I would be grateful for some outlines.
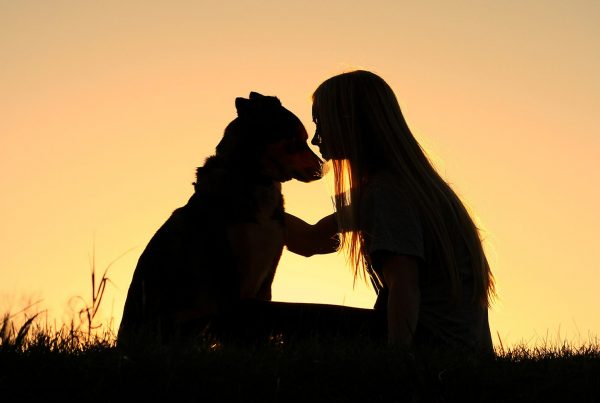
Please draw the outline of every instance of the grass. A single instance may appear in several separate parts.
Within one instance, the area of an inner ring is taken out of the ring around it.
[[[131,357],[122,353],[116,346],[112,324],[100,325],[93,321],[101,302],[104,288],[109,281],[105,272],[97,282],[93,266],[91,299],[77,298],[83,304],[75,319],[57,329],[42,322],[40,313],[30,314],[28,308],[14,314],[4,313],[0,325],[0,398],[3,402],[52,400],[73,401],[235,401],[279,402],[331,401],[398,402],[406,401],[441,402],[512,402],[557,401],[600,402],[600,345],[596,339],[577,346],[562,342],[547,342],[537,346],[500,347],[493,357],[462,356],[431,351],[407,353],[371,343],[365,339],[339,340],[319,338],[291,341],[274,338],[259,344],[221,344],[212,340],[204,340],[191,348],[156,348],[144,356]]]
[[[64,325],[59,329],[53,329],[41,324],[40,317],[23,315],[19,325],[15,325],[16,316],[5,314],[2,321],[0,341],[0,395],[3,401],[31,401],[57,397],[67,401],[79,401],[150,400],[296,402],[313,401],[356,401],[379,402],[412,401],[489,401],[500,402],[565,401],[589,402],[600,401],[600,345],[595,341],[577,347],[567,344],[549,344],[534,347],[518,346],[499,350],[494,358],[468,357],[429,352],[413,354],[393,350],[361,340],[336,340],[315,338],[288,343],[276,338],[254,345],[229,344],[223,345],[207,339],[192,348],[161,348],[139,357],[128,357],[116,348],[114,333],[105,327],[90,333],[87,326]]]
[[[285,343],[275,339],[259,345],[222,345],[208,341],[187,349],[158,349],[146,355],[134,358],[124,355],[115,347],[114,335],[107,333],[93,337],[66,327],[52,333],[29,321],[28,330],[19,329],[12,339],[3,338],[0,348],[0,395],[3,401],[31,401],[56,396],[69,401],[111,401],[132,397],[136,400],[171,400],[173,396],[189,401],[259,401],[263,402],[346,401],[388,402],[399,401],[564,401],[591,402],[600,400],[600,349],[597,344],[573,347],[567,345],[541,348],[514,347],[489,358],[460,357],[440,354],[411,355],[359,340],[349,341],[312,339],[293,343]]]

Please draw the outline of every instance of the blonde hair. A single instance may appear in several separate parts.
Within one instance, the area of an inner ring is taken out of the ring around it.
[[[399,187],[406,189],[413,204],[419,212],[424,230],[441,253],[442,261],[448,273],[452,294],[455,298],[461,295],[461,282],[455,247],[461,239],[466,246],[470,257],[470,268],[473,278],[473,298],[488,307],[495,293],[493,277],[483,249],[478,229],[461,200],[437,172],[410,130],[404,118],[394,92],[384,80],[375,74],[367,71],[357,70],[332,77],[321,84],[313,94],[313,116],[322,137],[323,146],[331,153],[333,163],[336,211],[341,227],[359,229],[341,233],[342,246],[347,252],[356,276],[365,276],[371,261],[365,250],[365,240],[361,229],[360,207],[364,186],[372,175],[383,168],[393,173]]]

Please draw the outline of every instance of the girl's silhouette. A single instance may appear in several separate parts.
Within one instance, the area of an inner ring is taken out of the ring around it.
[[[287,245],[290,250],[305,256],[336,250],[336,234],[340,233],[341,246],[348,251],[356,277],[369,276],[378,294],[375,310],[387,316],[387,336],[389,343],[400,346],[427,345],[460,347],[480,351],[493,351],[487,312],[494,293],[494,282],[482,245],[476,225],[458,196],[436,171],[407,125],[393,91],[383,79],[369,71],[355,71],[334,76],[322,83],[313,94],[313,119],[317,128],[311,143],[319,147],[321,154],[333,163],[336,212],[311,226],[293,215],[287,215]]]

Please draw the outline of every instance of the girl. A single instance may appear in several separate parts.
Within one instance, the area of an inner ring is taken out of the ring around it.
[[[306,256],[336,251],[338,231],[342,247],[347,250],[356,277],[369,276],[378,294],[375,309],[387,315],[387,336],[390,344],[407,347],[417,344],[458,347],[487,352],[493,351],[487,311],[494,293],[494,281],[483,250],[477,227],[457,195],[436,171],[409,129],[392,90],[382,78],[368,71],[355,71],[334,76],[322,83],[313,94],[313,119],[317,128],[311,144],[318,146],[323,158],[333,162],[336,212],[312,226],[292,215],[287,215],[287,248],[293,252]]]

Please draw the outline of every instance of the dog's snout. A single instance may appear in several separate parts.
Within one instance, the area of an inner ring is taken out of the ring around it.
[[[314,181],[315,180],[322,178],[324,173],[323,165],[321,164],[319,167],[311,172],[311,177]]]
[[[307,168],[309,178],[308,181],[316,180],[322,178],[323,174],[324,161],[317,156],[313,151],[309,149],[306,156],[308,161]]]

